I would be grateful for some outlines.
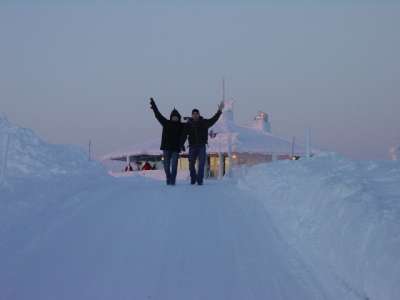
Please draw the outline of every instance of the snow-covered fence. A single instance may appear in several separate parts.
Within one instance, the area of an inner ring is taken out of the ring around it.
[[[0,167],[0,184],[3,184],[6,178],[7,162],[8,158],[9,142],[9,135],[10,134],[6,133],[3,138],[1,142],[2,142],[2,149]]]

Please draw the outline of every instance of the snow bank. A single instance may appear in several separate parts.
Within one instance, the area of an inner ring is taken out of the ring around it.
[[[102,168],[99,163],[89,161],[86,153],[79,146],[49,144],[44,141],[30,129],[19,127],[9,122],[6,117],[0,114],[0,162],[3,163],[3,154],[6,149],[5,137],[9,136],[9,145],[6,174],[10,177],[49,177],[57,175],[67,175],[97,173],[102,172]]]
[[[5,182],[0,176],[0,235],[8,231],[14,234],[8,235],[5,243],[0,243],[0,256],[4,248],[11,248],[15,243],[19,245],[22,236],[31,236],[30,228],[33,226],[34,220],[45,220],[44,214],[50,215],[54,213],[46,213],[64,205],[72,205],[75,201],[75,196],[91,187],[99,185],[109,181],[107,174],[99,163],[88,160],[86,153],[76,146],[48,144],[30,129],[22,128],[12,124],[6,117],[0,114],[0,175],[3,167],[4,153],[6,149],[5,137],[9,137],[8,157],[6,165]]]
[[[342,285],[344,293],[350,294],[360,299],[400,299],[400,163],[387,161],[373,162],[352,161],[333,154],[322,154],[312,159],[296,161],[284,161],[252,167],[239,181],[239,186],[261,200],[282,235],[306,260],[325,284],[325,288],[329,291],[330,281],[336,281]]]

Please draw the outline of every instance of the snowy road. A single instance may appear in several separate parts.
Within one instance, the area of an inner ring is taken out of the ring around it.
[[[211,182],[201,187],[181,183],[174,187],[164,186],[161,182],[143,181],[139,184],[129,179],[124,179],[115,184],[95,187],[72,196],[63,208],[59,218],[49,218],[45,226],[46,230],[32,228],[30,240],[13,260],[6,262],[8,272],[1,272],[1,299],[150,299],[326,299],[321,286],[296,253],[290,249],[280,237],[260,203],[248,197],[231,182]]]

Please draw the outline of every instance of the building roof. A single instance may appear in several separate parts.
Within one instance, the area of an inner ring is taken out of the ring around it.
[[[160,138],[154,138],[152,139],[147,141],[143,143],[139,143],[125,149],[117,150],[108,154],[104,155],[101,160],[125,160],[124,157],[131,156],[139,156],[143,155],[156,156],[161,155],[162,151],[160,149]]]

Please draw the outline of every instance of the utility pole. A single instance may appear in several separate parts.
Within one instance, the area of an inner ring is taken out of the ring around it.
[[[225,79],[223,76],[222,81],[222,101],[225,101],[226,100],[225,89]]]
[[[225,168],[225,173],[229,178],[232,174],[231,170],[232,168],[232,160],[233,162],[232,155],[232,134],[230,131],[228,134],[228,147],[227,151],[228,169]],[[222,178],[223,168],[224,170],[223,165],[225,165],[225,159],[223,154],[219,153],[219,174],[220,178]],[[225,82],[225,78],[223,76],[222,81],[222,100],[225,105],[226,97],[225,87],[226,88]]]
[[[309,127],[306,131],[306,158],[310,158],[311,156],[311,140],[310,136],[311,136]]]
[[[10,134],[6,133],[3,139],[3,146],[2,161],[0,167],[0,184],[2,184],[4,183],[6,178],[7,162],[8,158],[9,142],[9,135]]]
[[[295,136],[293,136],[292,141],[291,157],[292,160],[294,156],[295,141]]]
[[[92,160],[91,158],[92,146],[92,142],[93,141],[89,140],[88,147],[88,160],[90,161]]]

